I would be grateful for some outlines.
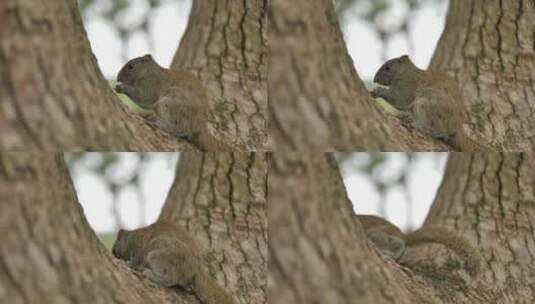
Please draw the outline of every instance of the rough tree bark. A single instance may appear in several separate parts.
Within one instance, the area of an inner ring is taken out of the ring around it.
[[[330,151],[337,150],[443,150],[448,148],[414,130],[400,126],[397,120],[381,111],[369,94],[355,71],[344,42],[331,0],[318,0],[312,5],[306,0],[287,1],[273,0],[269,11],[270,25],[268,36],[271,56],[277,59],[270,62],[268,87],[270,120],[269,131],[276,148],[289,150],[318,149]],[[432,67],[448,71],[453,68],[465,94],[466,109],[470,112],[470,122],[476,121],[477,125],[467,123],[464,128],[473,140],[498,150],[529,151],[533,149],[533,109],[535,105],[534,83],[535,47],[535,9],[532,1],[504,1],[494,0],[489,2],[452,0],[445,31],[436,51]]]
[[[243,303],[267,303],[266,289],[267,285],[267,244],[268,240],[267,229],[267,163],[264,153],[207,153],[203,154],[187,153],[180,160],[177,167],[176,178],[159,218],[169,218],[179,221],[192,232],[203,247],[208,248],[205,261],[211,268],[211,273],[235,295]]]
[[[183,290],[158,287],[127,267],[125,263],[115,258],[105,249],[89,226],[78,203],[72,183],[61,155],[22,153],[3,153],[0,158],[0,220],[2,245],[0,249],[0,302],[5,303],[199,303],[194,295]],[[267,227],[265,190],[267,165],[262,155],[252,154],[221,155],[200,154],[185,155],[177,168],[177,176],[168,197],[161,217],[169,217],[185,224],[186,228],[196,235],[207,255],[206,262],[210,272],[220,284],[228,289],[239,303],[266,303]]]
[[[500,151],[533,151],[535,146],[535,2],[531,0],[510,1],[498,0],[488,1],[466,0],[451,0],[445,28],[437,47],[430,68],[444,70],[454,76],[458,83],[463,83],[466,106],[471,112],[470,133],[487,145],[491,145]]]
[[[518,154],[478,154],[458,153],[450,156],[444,178],[425,225],[440,225],[461,234],[480,250],[484,260],[481,273],[476,278],[464,277],[458,283],[450,285],[443,277],[438,279],[422,275],[387,258],[382,257],[367,241],[359,222],[354,220],[352,207],[346,195],[340,174],[334,160],[323,155],[297,154],[288,155],[274,154],[270,160],[269,198],[271,203],[268,212],[270,241],[268,246],[270,256],[268,298],[275,303],[531,303],[535,297],[533,286],[535,239],[533,224],[535,220],[534,155]],[[437,263],[443,255],[444,248],[434,245],[411,251],[416,257]]]
[[[268,144],[267,121],[267,4],[268,0],[241,1],[231,0],[203,1],[194,0],[190,17],[190,21],[172,64],[171,68],[186,68],[195,70],[203,81],[210,93],[212,106],[215,110],[214,125],[217,137],[231,142],[240,147],[244,147],[248,150],[265,150]]]
[[[194,149],[191,145],[149,125],[128,110],[115,95],[97,67],[78,9],[76,0],[60,1],[7,0],[0,3],[0,128],[0,149],[18,149],[39,148],[49,150],[122,150],[153,151]],[[202,71],[201,75],[212,95],[210,101],[216,120],[210,123],[212,131],[239,150],[252,150],[261,149],[267,138],[263,123],[266,104],[265,73],[264,7],[260,1],[244,2],[240,10],[232,0],[233,5],[207,5],[208,1],[195,1],[188,29],[188,37],[182,43],[175,62],[182,62],[181,66],[190,66],[187,55],[191,51],[207,50],[208,54],[214,55],[213,49],[223,49],[221,58],[216,80],[225,90],[225,94],[215,91],[212,61],[196,60],[194,67]],[[214,16],[215,23],[205,17]],[[241,57],[235,57],[237,48]],[[234,18],[220,19],[227,15]],[[212,9],[208,15],[205,9]]]

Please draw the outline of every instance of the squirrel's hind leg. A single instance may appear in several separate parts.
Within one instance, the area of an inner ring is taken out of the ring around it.
[[[146,268],[143,270],[143,274],[153,281],[161,285],[168,287],[178,285],[184,288],[188,288],[192,286],[196,273],[188,259],[189,257],[182,257],[175,252],[163,249],[157,249],[148,253],[146,259]]]

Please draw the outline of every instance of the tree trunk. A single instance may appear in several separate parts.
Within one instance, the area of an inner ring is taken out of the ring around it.
[[[218,0],[210,1],[194,0],[188,25],[172,64],[173,69],[187,68],[195,70],[200,77],[210,93],[212,106],[215,110],[213,130],[217,137],[249,150],[265,150],[268,144],[267,121],[267,39],[266,35],[268,0],[241,1],[231,0]]]
[[[189,153],[183,154],[177,166],[176,179],[169,193],[159,219],[172,219],[181,223],[194,234],[202,247],[207,248],[206,261],[213,276],[218,278],[219,283],[225,286],[235,294],[243,297],[242,303],[267,303],[266,287],[267,257],[267,203],[266,199],[267,165],[264,153]]]
[[[0,95],[0,148],[5,150],[36,148],[51,150],[121,150],[152,151],[194,149],[191,145],[147,124],[123,105],[112,91],[98,68],[90,47],[75,0],[59,1],[7,0],[0,3]],[[225,93],[217,93],[209,99],[213,110],[218,113],[215,123],[211,122],[217,132],[216,136],[223,134],[226,141],[242,150],[252,150],[261,149],[267,138],[263,123],[266,104],[265,73],[264,7],[256,1],[240,14],[240,10],[235,6],[214,5],[203,7],[207,1],[195,1],[187,36],[182,44],[175,62],[189,59],[187,52],[204,50],[221,49],[228,57],[216,57],[219,67],[217,78],[222,88],[229,87]],[[213,62],[196,59],[193,67],[202,71],[201,76],[209,91],[214,91]],[[231,60],[236,48],[247,61]],[[232,40],[232,48],[221,39],[217,40],[221,35]],[[210,39],[199,40],[200,35],[205,37],[207,32],[213,34]],[[218,16],[215,23],[205,17]],[[211,14],[201,11],[208,8],[213,9]],[[221,20],[227,14],[235,18]],[[217,58],[229,58],[228,62]],[[234,66],[226,68],[230,61]]]
[[[270,160],[271,166],[268,194],[271,202],[269,210],[269,249],[270,257],[268,298],[275,303],[531,303],[535,295],[531,287],[535,268],[532,262],[535,242],[532,226],[535,221],[534,196],[534,156],[523,154],[476,154],[460,153],[451,155],[442,184],[424,226],[439,225],[462,235],[481,252],[483,258],[482,269],[475,277],[446,275],[437,278],[398,263],[383,256],[367,241],[360,222],[354,219],[351,205],[347,198],[339,171],[334,160],[329,156],[304,154],[282,155],[273,154]],[[447,251],[438,244],[410,249],[414,257],[440,264]],[[447,277],[454,277],[458,281],[448,281]]]
[[[77,201],[73,186],[61,155],[38,153],[6,153],[0,155],[0,221],[3,241],[0,250],[0,303],[199,303],[194,295],[183,290],[158,287],[114,257],[105,249],[89,226]],[[182,163],[178,165],[177,175],[161,217],[170,217],[186,224],[186,228],[194,233],[199,232],[199,240],[207,255],[206,260],[209,271],[233,296],[240,303],[266,303],[265,289],[266,281],[267,250],[265,185],[266,179],[266,162],[260,154],[242,154],[198,155],[184,155]],[[191,180],[194,187],[187,187]]]
[[[399,124],[397,119],[384,113],[369,95],[354,69],[343,39],[331,0],[319,0],[310,5],[310,1],[302,0],[291,1],[273,0],[270,9],[269,47],[272,58],[269,68],[270,123],[269,131],[277,148],[289,150],[319,149],[323,151],[427,150],[448,149],[443,144]],[[535,27],[535,11],[533,1],[492,1],[488,2],[452,0],[445,31],[437,48],[432,67],[451,72],[461,86],[465,96],[465,107],[470,113],[471,130],[465,130],[471,139],[498,150],[517,151],[532,151],[535,125],[532,112],[535,107],[535,68],[535,37],[532,32]],[[366,48],[366,40],[361,43]]]
[[[445,28],[432,60],[431,69],[446,71],[462,84],[466,106],[471,112],[470,133],[484,143],[491,145],[500,151],[532,151],[535,146],[535,1],[510,1],[496,0],[492,1],[460,0],[451,0]]]

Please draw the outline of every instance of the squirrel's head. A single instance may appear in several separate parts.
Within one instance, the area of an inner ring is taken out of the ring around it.
[[[392,259],[397,260],[402,256],[406,249],[406,245],[404,240],[379,229],[367,232],[367,235],[370,241],[384,254]]]
[[[128,236],[127,238],[128,231],[121,229],[120,229],[117,235],[117,238],[113,246],[112,251],[113,255],[118,258],[123,259],[128,259],[127,255],[128,253]]]
[[[391,85],[392,81],[397,78],[402,77],[406,71],[416,68],[407,55],[403,55],[403,56],[396,58],[391,59],[384,63],[377,72],[374,77],[373,81],[382,85],[386,85],[387,86]]]
[[[155,61],[150,54],[148,54],[143,56],[132,59],[125,64],[120,71],[117,77],[118,82],[132,86],[136,86],[141,84],[154,71],[161,69],[161,68]]]

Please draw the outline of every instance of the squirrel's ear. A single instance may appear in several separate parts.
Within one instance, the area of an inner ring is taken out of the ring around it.
[[[409,55],[405,55],[401,56],[401,59],[405,61],[410,61],[409,57],[407,56]]]
[[[142,58],[144,59],[142,60],[149,61],[153,60],[152,56],[149,54],[144,55]]]

